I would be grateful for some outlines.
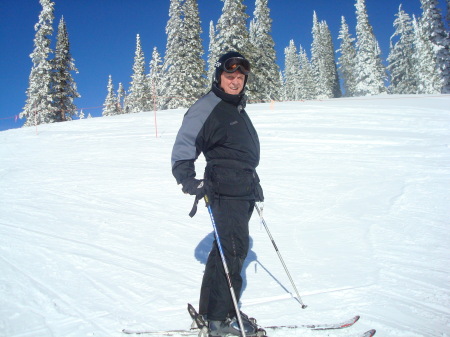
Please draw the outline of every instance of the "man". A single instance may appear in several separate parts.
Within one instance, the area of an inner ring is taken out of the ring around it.
[[[196,201],[208,194],[212,211],[236,296],[239,301],[242,284],[241,270],[249,248],[249,231],[248,224],[256,201],[263,201],[263,195],[255,169],[260,160],[260,146],[257,133],[244,109],[246,101],[245,87],[250,71],[250,62],[237,52],[228,52],[220,57],[215,66],[215,72],[211,90],[194,104],[185,115],[174,145],[172,155],[172,172],[178,184],[182,183],[182,192],[196,196]],[[205,269],[200,295],[199,313],[208,320],[210,336],[223,336],[227,334],[241,335],[229,287],[216,241],[214,241]],[[200,153],[204,154],[207,163],[203,179],[196,179],[195,162]],[[244,315],[244,328],[247,334],[254,334],[255,328]],[[195,214],[195,206],[190,215]]]

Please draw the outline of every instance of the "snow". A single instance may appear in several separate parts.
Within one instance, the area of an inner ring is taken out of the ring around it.
[[[252,246],[245,268],[246,287],[242,297],[242,310],[258,319],[261,325],[320,323],[339,321],[360,314],[362,319],[353,327],[345,330],[324,332],[305,331],[289,332],[289,336],[352,336],[371,328],[377,329],[377,335],[400,337],[450,337],[450,188],[450,95],[423,96],[377,96],[361,98],[248,105],[247,109],[259,133],[261,144],[261,161],[258,172],[265,192],[264,218],[308,309],[303,309],[291,295],[292,287],[255,210],[250,225]],[[171,149],[185,110],[157,111],[158,138],[155,134],[154,112],[89,119],[0,132],[0,336],[10,337],[49,336],[122,336],[121,328],[182,329],[191,326],[185,303],[197,304],[204,263],[210,246],[212,229],[207,209],[202,205],[193,219],[188,216],[194,199],[183,194],[171,174],[170,161]],[[204,161],[200,158],[196,170],[202,172]],[[269,336],[284,336],[282,330]]]

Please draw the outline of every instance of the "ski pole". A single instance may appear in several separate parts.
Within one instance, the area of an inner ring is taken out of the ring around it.
[[[220,254],[222,262],[225,272],[233,302],[241,332],[242,337],[246,337],[245,331],[242,319],[238,305],[235,293],[230,274],[228,269],[227,264],[223,250],[221,244],[220,239],[214,218],[210,203],[207,195],[204,196],[206,205],[208,209],[210,216],[215,235],[217,244]]]
[[[289,272],[285,263],[275,242],[262,215],[262,212],[256,203],[255,202],[255,207],[260,217],[261,221],[264,226],[269,237],[277,253],[280,260],[293,287],[297,295],[297,298],[302,307],[302,309],[304,309],[308,306],[304,304],[298,291]]]

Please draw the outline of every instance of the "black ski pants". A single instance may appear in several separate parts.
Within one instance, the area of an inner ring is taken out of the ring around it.
[[[252,214],[255,202],[251,200],[220,199],[214,201],[211,206],[212,211],[220,240],[227,264],[235,294],[238,302],[241,294],[242,284],[241,272],[249,247],[249,228],[248,224]],[[199,308],[199,313],[207,316],[207,320],[225,320],[228,315],[235,316],[235,310],[231,295],[230,290],[217,244],[217,240],[214,240],[206,265],[201,288]]]

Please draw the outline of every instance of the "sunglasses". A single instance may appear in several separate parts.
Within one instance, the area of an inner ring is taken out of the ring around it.
[[[248,75],[250,71],[250,65],[249,61],[241,57],[234,57],[227,59],[224,64],[224,71],[228,73],[232,73],[238,70],[244,74],[244,75]]]

